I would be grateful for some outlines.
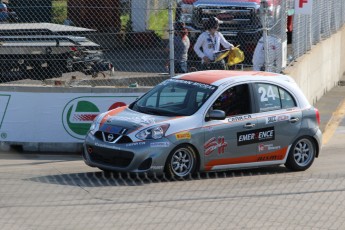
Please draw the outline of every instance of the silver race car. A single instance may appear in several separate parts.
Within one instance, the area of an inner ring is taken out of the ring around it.
[[[306,98],[292,78],[279,74],[263,72],[211,70],[180,75],[162,82],[130,105],[122,107],[103,113],[96,117],[84,142],[83,157],[86,164],[103,170],[129,172],[143,172],[161,174],[165,172],[168,176],[185,177],[197,171],[210,171],[268,166],[285,164],[288,169],[295,171],[300,171],[308,169],[319,154],[321,148],[322,136],[319,126],[320,118],[318,110],[309,104]]]

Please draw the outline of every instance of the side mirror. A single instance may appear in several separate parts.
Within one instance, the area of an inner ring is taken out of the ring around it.
[[[224,111],[222,110],[212,110],[209,112],[208,119],[209,120],[224,120],[226,117],[226,115]]]

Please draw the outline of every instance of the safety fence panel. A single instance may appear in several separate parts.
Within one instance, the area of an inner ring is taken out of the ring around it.
[[[164,76],[167,72],[166,67],[169,58],[167,49],[168,41],[168,2],[155,0],[105,0],[99,1],[85,0],[9,0],[0,5],[4,9],[1,13],[0,36],[1,44],[0,48],[1,72],[0,83],[5,84],[34,84],[61,87],[81,86],[85,87],[100,86],[131,87],[156,85],[156,81],[151,79]],[[127,84],[130,78],[134,79]]]
[[[232,64],[227,57],[223,60],[227,69],[261,70],[280,72],[293,60],[301,56],[323,39],[328,38],[342,27],[345,21],[345,0],[313,0],[313,15],[294,15],[294,0],[257,1],[241,0],[224,3],[218,1],[176,0],[104,0],[100,1],[90,0],[5,0],[0,5],[0,62],[0,84],[37,84],[42,86],[65,87],[81,86],[85,87],[104,86],[125,87],[154,86],[157,78],[173,76],[181,70],[173,68],[178,64],[181,53],[176,45],[177,24],[183,22],[190,42],[187,54],[187,72],[211,68],[202,64],[201,58],[196,53],[194,47],[199,36],[205,30],[204,26],[207,19],[216,17],[220,22],[218,31],[222,33],[226,40],[243,51],[245,58],[242,63]],[[224,68],[216,63],[215,68]]]
[[[295,59],[301,56],[311,49],[312,45],[315,45],[322,40],[328,38],[335,33],[344,25],[345,21],[345,0],[331,0],[327,1],[319,0],[313,0],[312,15],[300,15],[298,14],[294,15],[294,26],[292,43],[293,51],[293,58]]]
[[[288,26],[287,19],[288,15],[287,14],[287,5],[288,5],[287,1],[280,1],[279,4],[279,9],[277,9],[273,15],[273,22],[263,23],[263,33],[267,32],[267,37],[263,36],[264,47],[263,47],[265,55],[262,58],[264,62],[264,66],[261,70],[272,72],[276,72],[280,73],[287,63],[287,24]],[[253,58],[253,64],[255,68],[255,63]],[[256,54],[254,51],[254,55]],[[263,15],[260,16],[263,17]]]
[[[345,222],[344,206],[345,202],[345,185],[343,172],[311,173],[306,172],[292,173],[278,167],[259,170],[233,171],[214,173],[202,173],[186,179],[170,179],[165,176],[156,176],[141,174],[102,173],[99,169],[88,168],[75,156],[65,156],[63,161],[53,156],[43,156],[39,158],[27,156],[21,160],[16,154],[3,155],[0,168],[1,194],[0,225],[2,230],[23,229],[72,229],[76,230],[113,229],[244,229],[343,229]]]

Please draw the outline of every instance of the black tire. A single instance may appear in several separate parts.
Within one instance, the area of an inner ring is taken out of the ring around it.
[[[185,144],[183,145],[178,146],[173,150],[172,150],[167,159],[165,166],[165,171],[168,177],[171,178],[185,178],[191,176],[195,171],[197,163],[197,159],[195,150],[190,146]]]
[[[315,158],[316,154],[316,146],[314,141],[309,137],[300,137],[295,141],[291,147],[285,166],[289,169],[293,171],[303,171],[309,168],[312,164]]]

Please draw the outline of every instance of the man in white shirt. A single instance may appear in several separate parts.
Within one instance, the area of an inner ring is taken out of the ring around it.
[[[254,52],[252,61],[253,63],[253,69],[254,71],[258,71],[277,72],[282,65],[282,56],[281,54],[282,50],[282,46],[281,39],[273,35],[269,35],[268,37],[267,35],[267,43],[268,52],[265,52],[264,41],[263,37],[259,40],[256,47]],[[267,69],[265,69],[265,53],[268,53],[268,58]]]
[[[216,17],[211,17],[205,22],[204,26],[205,32],[201,33],[198,38],[194,46],[194,50],[198,56],[202,61],[203,69],[225,69],[225,63],[223,60],[215,63],[216,53],[220,51],[221,44],[225,49],[232,49],[234,46],[226,40],[222,34],[218,30],[220,21]]]

